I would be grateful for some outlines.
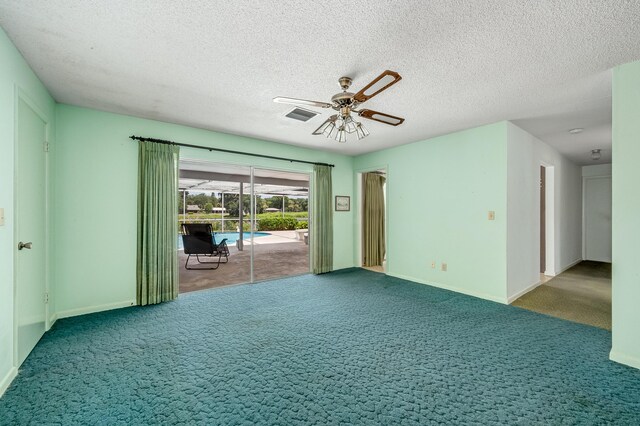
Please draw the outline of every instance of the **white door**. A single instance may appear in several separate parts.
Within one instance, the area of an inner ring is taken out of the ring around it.
[[[18,99],[18,115],[16,197],[16,247],[17,253],[15,286],[16,350],[16,360],[19,367],[45,332],[46,320],[46,305],[45,301],[46,283],[46,156],[44,148],[47,135],[47,124],[35,110],[22,99]]]
[[[608,262],[612,262],[612,226],[611,222],[612,206],[612,182],[611,177],[594,177],[585,179],[584,200],[585,260]]]

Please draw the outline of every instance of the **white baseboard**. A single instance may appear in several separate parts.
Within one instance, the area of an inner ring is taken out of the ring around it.
[[[517,299],[527,293],[531,291],[543,283],[539,281],[513,295],[507,297],[507,303],[510,304]],[[583,261],[583,259],[579,258],[564,267],[559,271],[554,274],[551,274],[547,271],[545,271],[544,275],[554,277],[569,269],[574,266]]]
[[[525,294],[531,291],[541,285],[542,283],[543,282],[539,281],[538,282],[531,285],[515,294],[508,297],[507,299],[507,303],[510,304]]]
[[[620,353],[613,350],[611,350],[609,358],[613,361],[635,368],[640,369],[640,358],[638,358]]]
[[[582,258],[578,258],[578,259],[561,268],[560,270],[555,272],[556,273],[548,276],[555,276],[560,274],[564,272],[574,266],[583,261],[583,259]],[[549,275],[546,273],[545,271],[545,275]]]
[[[8,388],[16,376],[17,376],[18,370],[16,367],[12,367],[9,371],[5,376],[5,377],[0,380],[0,397],[3,397],[2,396]]]
[[[57,320],[58,318],[58,317],[57,313],[54,313],[54,314],[50,316],[48,322],[47,327],[45,331],[49,331]]]
[[[402,275],[386,272],[387,275],[421,284],[423,284],[463,294],[503,304],[507,304],[506,298],[501,298],[497,297],[484,293],[471,291],[435,282],[428,281]]]
[[[126,300],[128,301],[117,302],[109,304],[99,305],[94,306],[86,307],[63,311],[57,313],[57,317],[58,319],[82,315],[104,311],[121,308],[128,307],[136,305],[136,300]]]
[[[612,263],[612,259],[611,258],[603,259],[586,259],[586,258],[583,260],[588,261],[592,261],[606,263]]]

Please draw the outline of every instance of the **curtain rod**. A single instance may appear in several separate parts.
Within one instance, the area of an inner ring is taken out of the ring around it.
[[[145,142],[149,142],[193,148],[202,149],[210,151],[214,151],[235,154],[251,156],[265,158],[293,162],[334,167],[333,164],[300,160],[282,157],[272,156],[260,154],[245,152],[224,149],[207,147],[198,145],[187,144],[166,140],[151,138],[149,138],[132,135],[129,139]]]

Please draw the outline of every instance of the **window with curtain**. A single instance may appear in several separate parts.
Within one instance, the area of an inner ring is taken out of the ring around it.
[[[138,210],[137,273],[137,305],[155,304],[175,299],[178,295],[179,282],[177,258],[178,212],[178,169],[179,147],[175,146],[150,142],[139,142]]]
[[[385,210],[384,191],[385,177],[376,173],[363,173],[363,191],[364,195],[363,202],[363,266],[377,266],[383,264],[385,253]]]
[[[332,271],[333,267],[333,221],[332,198],[332,169],[330,166],[318,165],[314,165],[313,209],[312,211],[311,244],[312,270],[315,275]]]

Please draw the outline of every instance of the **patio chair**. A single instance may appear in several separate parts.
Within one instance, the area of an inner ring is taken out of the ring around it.
[[[213,270],[218,268],[221,263],[228,263],[229,250],[226,243],[227,239],[223,239],[218,245],[216,243],[211,224],[190,224],[182,223],[184,253],[188,255],[185,265],[185,269],[191,270],[208,269]],[[198,268],[189,267],[189,260],[193,254],[199,264],[207,265],[210,267],[196,267]],[[217,258],[217,260],[213,260],[207,261],[206,258]],[[200,256],[204,256],[205,260],[201,260]],[[222,257],[224,257],[225,261],[221,261]]]

